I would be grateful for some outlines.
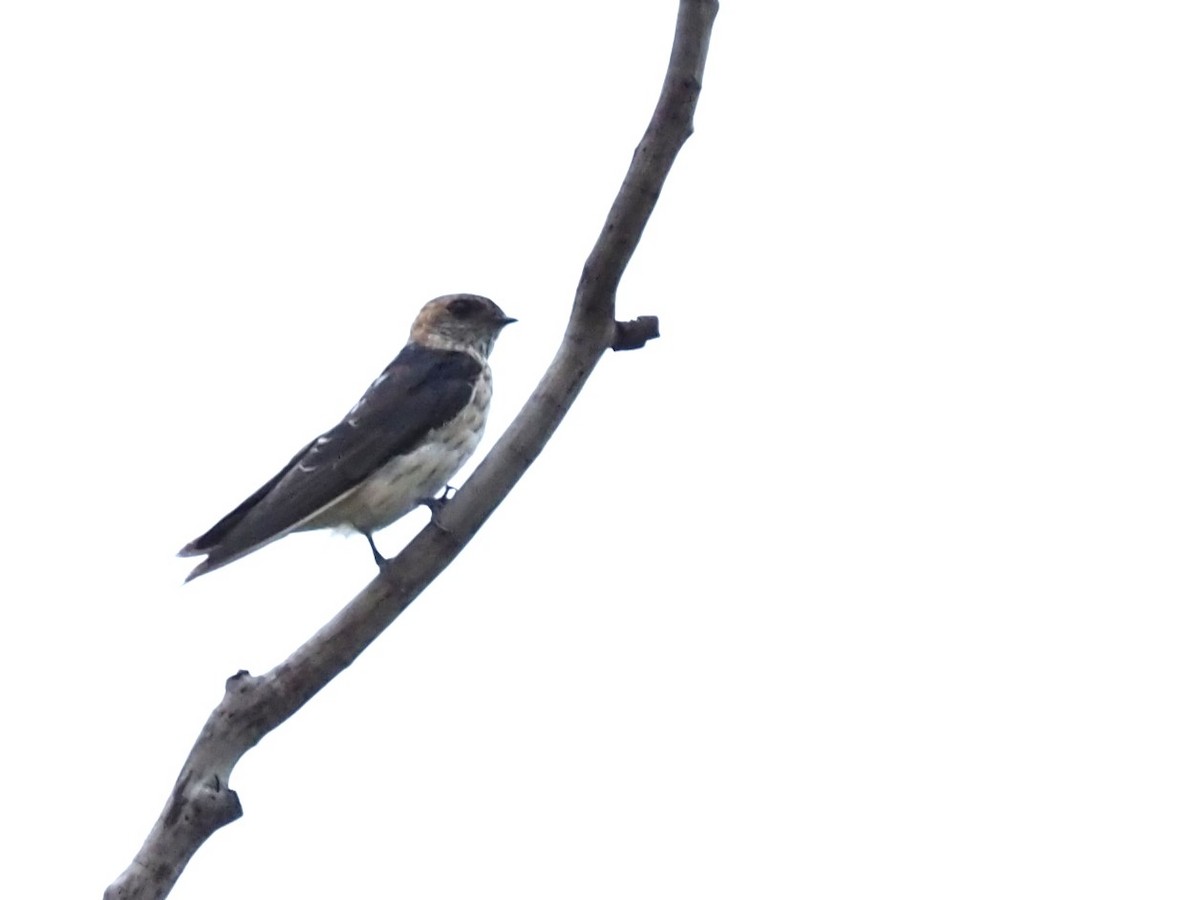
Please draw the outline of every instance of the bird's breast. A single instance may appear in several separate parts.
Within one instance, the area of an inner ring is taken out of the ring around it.
[[[468,403],[453,419],[434,430],[411,452],[393,458],[332,506],[307,527],[326,527],[338,525],[365,532],[373,532],[390,524],[439,493],[475,450],[483,435],[492,392],[490,371],[485,368]]]

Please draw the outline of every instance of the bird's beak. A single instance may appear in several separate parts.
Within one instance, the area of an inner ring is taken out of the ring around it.
[[[499,326],[501,328],[519,321],[515,318],[506,316],[502,316],[499,320]]]

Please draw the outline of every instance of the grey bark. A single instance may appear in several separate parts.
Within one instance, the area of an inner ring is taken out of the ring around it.
[[[565,336],[554,360],[520,413],[465,485],[440,512],[437,525],[429,524],[372,582],[313,637],[272,670],[258,677],[242,670],[227,680],[223,699],[209,717],[186,760],[163,811],[131,864],[104,893],[106,900],[157,900],[168,895],[193,853],[218,829],[243,813],[237,794],[229,788],[231,772],[244,753],[299,709],[358,656],[462,550],[543,449],[605,351],[636,349],[658,335],[658,320],[648,315],[629,322],[615,321],[615,295],[618,283],[647,223],[675,157],[692,130],[710,35],[718,5],[717,0],[681,0],[670,63],[659,101],[595,245],[584,266]]]

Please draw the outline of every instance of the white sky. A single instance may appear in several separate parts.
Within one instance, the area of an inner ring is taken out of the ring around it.
[[[747,3],[727,0],[718,20],[696,125],[619,292],[621,315],[659,314],[664,337],[643,351],[607,357],[547,451],[462,557],[348,672],[244,759],[233,774],[247,814],[200,849],[172,897],[875,898],[1196,897],[1200,798],[1197,352],[1200,224],[1199,32],[1192,3]],[[295,536],[182,589],[189,563],[172,556],[341,415],[401,346],[417,307],[440,292],[484,292],[521,320],[499,342],[489,447],[521,405],[557,346],[577,277],[659,91],[675,18],[674,2],[239,3],[12,3],[0,11],[0,279],[7,499],[0,670],[5,688],[6,895],[96,898],[138,849],[228,674],[275,665],[375,574],[364,540]],[[381,536],[390,554],[427,520],[418,512]]]

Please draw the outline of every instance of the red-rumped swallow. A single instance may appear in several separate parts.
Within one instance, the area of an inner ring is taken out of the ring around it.
[[[338,425],[306,445],[284,468],[203,535],[184,546],[179,556],[207,555],[187,576],[187,581],[221,567],[295,531],[336,528],[360,532],[367,537],[377,564],[385,563],[371,535],[424,503],[429,505],[476,448],[483,433],[492,392],[492,375],[487,359],[501,330],[513,321],[493,301],[478,295],[457,294],[439,297],[424,305],[412,326],[409,341]]]

